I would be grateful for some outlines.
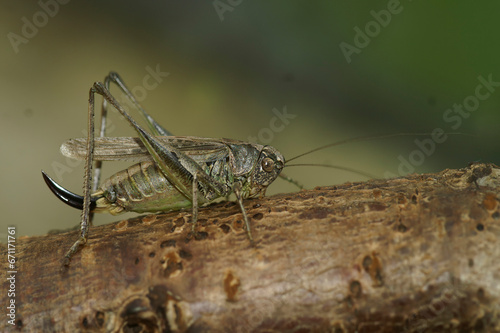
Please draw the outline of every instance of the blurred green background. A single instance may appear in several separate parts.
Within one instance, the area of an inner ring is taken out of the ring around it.
[[[174,134],[241,139],[260,136],[289,158],[321,145],[356,136],[400,132],[429,132],[436,128],[471,133],[477,136],[454,136],[435,147],[435,151],[415,165],[415,172],[436,172],[446,168],[460,168],[473,161],[500,162],[498,153],[500,90],[491,92],[460,124],[443,120],[446,110],[475,94],[479,75],[500,82],[500,47],[498,41],[500,3],[491,1],[474,4],[467,2],[379,1],[357,3],[342,1],[269,1],[227,0],[198,2],[164,1],[71,1],[66,4],[43,0],[26,2],[3,1],[0,5],[1,46],[0,51],[0,129],[1,147],[0,182],[2,216],[0,230],[3,240],[8,224],[17,226],[18,235],[40,235],[51,229],[70,228],[78,223],[80,212],[62,204],[46,188],[40,173],[42,168],[71,190],[81,194],[83,165],[68,161],[59,153],[59,145],[70,137],[82,137],[86,126],[88,90],[94,81],[102,80],[111,69],[120,73],[130,87],[141,86],[150,68],[170,73],[155,88],[148,91],[141,102],[153,116]],[[355,143],[328,149],[296,160],[305,163],[327,163],[360,169],[380,177],[397,175],[401,160],[418,150],[413,137]],[[298,167],[284,171],[309,188],[367,179],[356,174],[322,168]],[[134,132],[113,112],[110,120],[116,125],[110,136],[133,136]],[[285,127],[272,127],[275,109],[282,111],[294,116]],[[268,194],[297,190],[290,184],[278,179],[269,189]],[[125,165],[110,163],[103,165],[107,175]],[[340,45],[360,46],[347,58]],[[96,224],[123,218],[97,216]]]

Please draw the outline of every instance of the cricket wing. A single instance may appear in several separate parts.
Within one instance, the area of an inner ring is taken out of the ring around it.
[[[140,139],[132,137],[96,137],[94,145],[94,160],[107,161],[133,161],[137,162],[146,161],[152,161],[153,159]],[[228,156],[228,146],[221,140],[207,138],[166,136],[164,137],[156,137],[161,141],[163,141],[178,149],[197,162],[207,162],[224,159]],[[66,141],[60,148],[62,154],[67,157],[75,159],[84,160],[86,156],[86,138],[77,138]]]

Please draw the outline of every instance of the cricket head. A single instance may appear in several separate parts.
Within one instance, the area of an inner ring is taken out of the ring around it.
[[[253,167],[249,178],[248,197],[256,197],[258,196],[263,197],[268,186],[278,177],[285,165],[285,160],[282,154],[274,148],[270,146],[264,146],[260,151],[259,156]]]

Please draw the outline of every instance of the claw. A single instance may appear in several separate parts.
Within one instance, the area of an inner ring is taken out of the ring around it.
[[[43,171],[42,170],[42,175],[47,185],[52,192],[62,201],[68,205],[75,208],[79,209],[83,209],[83,203],[84,199],[83,197],[69,191],[58,184]],[[91,197],[90,210],[91,211],[96,207],[96,199]]]

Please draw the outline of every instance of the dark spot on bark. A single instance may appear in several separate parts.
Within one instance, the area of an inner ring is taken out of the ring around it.
[[[152,258],[156,257],[155,256],[155,252],[151,252],[150,254],[149,252],[149,257]]]
[[[477,293],[478,298],[482,301],[483,299],[484,301],[485,293],[483,288],[478,288]]]
[[[480,168],[475,169],[474,172],[478,177],[478,178],[482,178],[490,175],[493,170],[491,167],[491,165],[487,165]]]
[[[202,240],[208,238],[208,234],[209,233],[201,231],[203,232],[195,232],[194,239],[200,241],[198,240]]]
[[[136,258],[134,264],[135,262],[135,265],[139,264],[140,260],[139,258]]]
[[[411,198],[412,203],[415,204],[417,203],[417,195],[413,194]]]
[[[16,322],[16,326],[18,329],[22,328],[23,324],[23,321],[20,319],[19,318]]]
[[[175,314],[176,322],[177,323],[182,322],[182,312],[181,308],[176,304],[178,303],[174,303],[173,305]]]
[[[237,299],[237,293],[241,284],[239,278],[236,276],[230,271],[228,271],[225,277],[223,282],[226,295],[226,300],[231,302],[235,302]]]
[[[205,219],[198,219],[196,223],[202,226],[206,226],[207,225],[207,221],[209,220]]]
[[[377,281],[377,285],[380,286],[382,286],[384,283],[382,273],[379,268],[378,270],[377,268],[375,276],[375,280]]]
[[[483,167],[479,167],[474,169],[471,176],[469,176],[468,181],[470,183],[475,182],[478,180],[476,179],[482,178],[491,174],[492,170],[491,166],[487,166]]]
[[[476,226],[476,229],[479,231],[483,231],[484,229],[484,225],[482,223],[478,223]]]
[[[217,224],[218,220],[219,219],[213,219],[212,222],[213,225]]]
[[[70,260],[69,258],[64,257],[61,261],[61,266],[59,270],[59,272],[63,277],[67,277],[68,276]]]
[[[300,219],[309,219],[307,220],[316,219],[322,219],[327,217],[329,213],[333,212],[330,208],[320,207],[317,208],[312,208],[304,210],[299,216]]]
[[[484,320],[477,320],[474,326],[474,332],[484,332],[485,330],[485,325]]]
[[[174,240],[170,239],[170,240],[163,241],[160,245],[161,248],[170,247],[175,247],[176,245],[176,240]]]
[[[227,224],[223,224],[218,227],[226,234],[229,233],[231,229],[230,228]]]
[[[500,218],[500,212],[497,211],[492,214],[492,218],[496,219]]]
[[[126,333],[138,333],[142,332],[143,328],[139,324],[133,323],[126,323],[126,324],[123,328],[123,332]]]
[[[165,229],[167,233],[173,233],[175,231],[176,227],[177,226],[173,223],[169,222],[165,224]]]
[[[350,291],[353,297],[356,298],[360,298],[360,297],[362,293],[362,287],[359,281],[355,280],[350,283]]]
[[[343,328],[338,326],[337,324],[334,328],[334,333],[343,333],[345,332]]]
[[[179,227],[184,225],[185,223],[185,221],[183,217],[178,217],[180,218],[177,218],[174,222],[176,226],[180,226]]]
[[[82,325],[84,328],[88,328],[89,326],[87,317],[84,317],[82,321]]]
[[[372,263],[372,260],[371,256],[368,255],[364,257],[362,265],[366,271],[368,271]]]
[[[161,285],[157,285],[153,287],[150,287],[147,296],[150,301],[151,306],[156,309],[156,308],[160,307],[165,306],[165,305],[167,301],[168,290],[165,286]]]
[[[184,259],[189,260],[194,256],[189,252],[185,250],[181,249],[180,251],[179,249],[179,256]]]
[[[438,300],[433,302],[432,301],[431,308],[434,313],[439,313],[444,309],[446,308],[447,303],[446,301]]]
[[[95,315],[95,319],[97,324],[99,327],[103,327],[104,323],[105,317],[104,313],[100,311],[97,311]]]
[[[403,224],[398,224],[397,229],[397,231],[403,233],[407,231],[409,229]]]
[[[261,213],[258,213],[254,214],[252,218],[255,220],[261,220],[263,218],[263,214]]]
[[[474,265],[474,261],[471,257],[468,261],[468,265],[469,267],[473,267]]]
[[[129,228],[136,226],[140,224],[142,224],[142,220],[134,219],[130,220],[127,220],[126,223],[126,227]]]
[[[374,252],[372,256],[368,255],[364,257],[362,264],[362,265],[365,270],[370,276],[373,282],[374,282],[374,286],[381,286],[384,284],[382,272],[382,264],[375,253]]]
[[[237,203],[230,201],[229,201],[223,206],[226,208],[228,208],[233,206]]]
[[[497,205],[497,199],[495,194],[493,193],[486,193],[484,198],[483,200],[483,204],[484,208],[488,210],[492,210],[496,209]]]

